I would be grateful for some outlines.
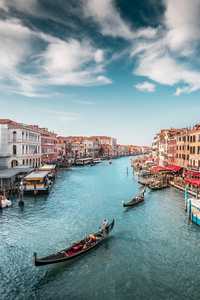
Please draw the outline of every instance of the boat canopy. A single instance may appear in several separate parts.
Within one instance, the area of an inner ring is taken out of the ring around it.
[[[140,175],[144,175],[150,172],[145,171],[139,174]]]
[[[48,174],[50,172],[46,171],[37,171],[35,172],[34,172],[25,177],[26,180],[36,180],[45,178]]]
[[[42,171],[53,171],[56,167],[56,165],[43,165],[42,168],[41,166],[39,170]]]

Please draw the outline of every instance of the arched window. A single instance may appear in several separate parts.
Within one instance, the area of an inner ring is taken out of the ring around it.
[[[32,159],[30,159],[30,166],[32,163]]]
[[[11,163],[11,167],[14,167],[18,165],[18,161],[17,160],[13,160]]]
[[[24,132],[22,132],[22,140],[24,140]]]
[[[25,165],[25,160],[23,158],[23,165]]]
[[[13,155],[16,155],[17,153],[17,149],[16,145],[13,145]]]
[[[28,165],[28,158],[26,161],[26,165]]]
[[[16,141],[17,135],[16,131],[14,131],[13,134],[13,141]]]

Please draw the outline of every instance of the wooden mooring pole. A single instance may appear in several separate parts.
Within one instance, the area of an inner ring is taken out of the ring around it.
[[[19,188],[20,192],[19,193],[19,205],[24,205],[24,188],[25,188],[22,181],[21,182]]]
[[[188,191],[188,187],[186,187],[185,190],[185,211],[187,211],[187,205]]]

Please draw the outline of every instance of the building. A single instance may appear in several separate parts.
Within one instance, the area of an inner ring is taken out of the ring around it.
[[[180,132],[175,135],[176,141],[176,158],[175,163],[176,165],[184,168],[188,168],[189,164],[189,155],[190,145],[189,136],[189,132],[188,128],[184,128],[180,130]]]
[[[189,162],[188,167],[193,170],[198,171],[200,171],[200,124],[196,124],[193,128],[193,129],[189,131]]]
[[[30,126],[24,124],[18,123],[9,119],[0,119],[0,167],[1,169],[13,167],[19,165],[28,165],[38,168],[41,164],[41,134],[35,129]]]
[[[41,128],[37,125],[31,125],[29,126],[37,130],[41,135],[41,152],[42,156],[41,157],[41,161],[43,164],[46,163],[52,163],[53,161],[57,161],[57,134],[48,130],[48,128]]]

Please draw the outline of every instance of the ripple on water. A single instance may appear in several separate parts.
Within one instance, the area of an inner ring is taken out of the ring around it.
[[[165,299],[190,299],[197,298],[200,292],[199,279],[199,259],[200,253],[198,243],[200,236],[200,231],[198,227],[188,221],[188,217],[184,210],[184,193],[172,188],[154,192],[148,190],[144,202],[135,207],[127,209],[122,206],[122,201],[128,201],[142,190],[132,172],[127,173],[125,168],[130,167],[130,158],[124,158],[113,161],[110,166],[107,161],[93,167],[88,166],[69,169],[60,169],[55,183],[49,195],[33,196],[25,196],[25,207],[19,207],[17,197],[13,201],[13,206],[0,214],[0,241],[0,276],[0,287],[2,300],[7,299],[96,299]],[[93,251],[71,262],[37,268],[33,266],[33,251],[37,252],[39,257],[46,255],[61,249],[97,230],[105,216],[110,221],[115,217],[115,227],[110,236],[98,247]]]

